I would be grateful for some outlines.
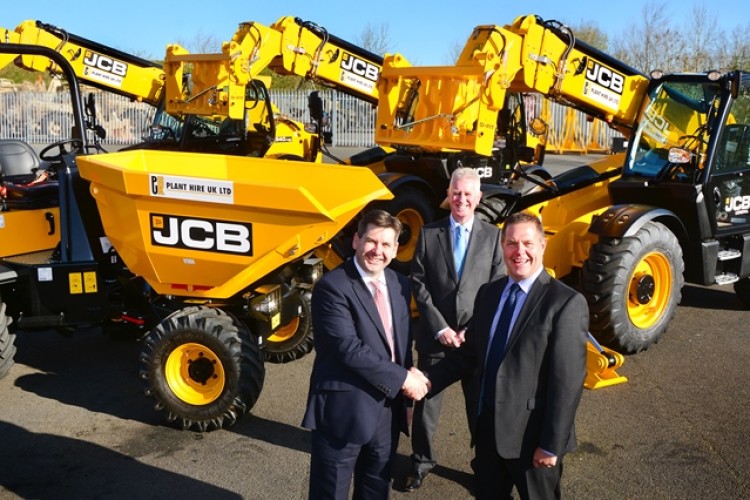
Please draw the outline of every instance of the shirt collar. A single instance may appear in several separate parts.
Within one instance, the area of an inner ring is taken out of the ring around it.
[[[388,284],[387,283],[385,277],[385,272],[382,272],[379,277],[375,277],[375,278],[367,276],[363,269],[361,268],[356,259],[356,258],[352,257],[353,262],[355,267],[364,283],[368,284],[373,281],[376,281],[384,285]]]
[[[452,215],[449,217],[451,229],[451,232],[454,232],[456,227],[460,227],[458,226],[464,227],[466,231],[471,232],[471,231],[473,227],[474,218],[473,216],[470,220],[463,224],[459,224],[453,217]]]
[[[522,291],[527,295],[536,280],[545,268],[541,265],[540,268],[531,276],[519,281],[518,283]],[[515,281],[510,277],[506,285],[507,290]]]

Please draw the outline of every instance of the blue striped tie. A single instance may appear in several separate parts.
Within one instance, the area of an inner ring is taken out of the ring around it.
[[[453,250],[454,256],[454,262],[457,275],[459,277],[461,276],[467,245],[467,240],[465,228],[457,224]]]

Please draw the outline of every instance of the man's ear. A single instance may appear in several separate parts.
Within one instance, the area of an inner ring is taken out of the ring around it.
[[[359,237],[357,232],[355,232],[355,233],[352,240],[352,248],[356,251],[358,247]]]

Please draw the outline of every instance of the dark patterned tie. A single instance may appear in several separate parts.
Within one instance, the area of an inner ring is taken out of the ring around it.
[[[520,287],[517,283],[513,283],[510,288],[508,296],[503,306],[489,349],[484,373],[481,393],[483,402],[491,409],[494,404],[496,379],[500,363],[505,353],[506,345],[510,335],[510,324],[514,313],[517,295]]]

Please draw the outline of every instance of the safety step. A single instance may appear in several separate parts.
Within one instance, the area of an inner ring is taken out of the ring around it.
[[[734,249],[725,249],[727,250],[722,250],[718,252],[718,261],[725,261],[735,259],[741,257],[742,253],[738,250]]]
[[[17,328],[29,328],[52,327],[57,327],[65,324],[65,319],[64,315],[41,315],[37,316],[22,316],[17,320]]]
[[[733,273],[724,273],[716,275],[715,282],[719,285],[725,285],[733,283],[739,281],[740,277]]]

